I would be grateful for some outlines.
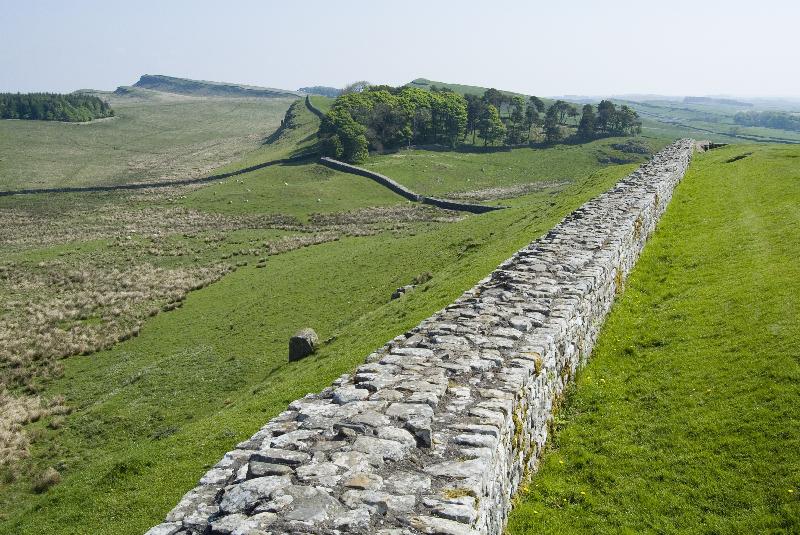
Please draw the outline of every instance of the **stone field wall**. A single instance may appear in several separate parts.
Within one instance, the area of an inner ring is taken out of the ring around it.
[[[505,208],[502,206],[496,206],[468,203],[437,198],[418,194],[384,175],[359,167],[327,157],[323,157],[319,160],[321,164],[337,170],[369,178],[398,194],[411,201],[427,204],[450,210],[463,211],[474,213],[484,213]]]
[[[513,497],[526,474],[537,469],[555,407],[566,386],[589,355],[605,317],[690,162],[693,141],[683,139],[666,148],[610,190],[583,205],[544,236],[523,248],[451,305],[370,355],[354,374],[340,377],[331,387],[298,400],[217,463],[149,535],[196,534],[329,534],[346,533],[391,535],[432,534],[499,534],[503,531]]]

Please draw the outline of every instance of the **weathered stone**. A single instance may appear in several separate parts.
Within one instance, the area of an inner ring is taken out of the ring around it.
[[[227,488],[220,503],[220,510],[225,513],[229,514],[233,513],[248,512],[254,508],[259,502],[268,500],[273,494],[276,491],[284,488],[291,484],[291,479],[287,476],[268,476],[248,480],[239,484]]]
[[[222,490],[219,486],[202,485],[186,493],[179,503],[166,517],[166,522],[180,522],[186,516],[202,505],[210,506],[215,504]]]
[[[341,468],[334,463],[326,462],[307,464],[298,467],[296,471],[298,478],[302,481],[306,481],[316,479],[323,477],[335,476]]]
[[[359,508],[347,512],[337,517],[333,521],[333,525],[336,529],[343,530],[346,532],[352,532],[365,529],[369,526],[370,520],[370,510],[366,508]]]
[[[394,472],[386,482],[386,489],[391,492],[398,494],[415,494],[429,491],[431,487],[431,478],[425,475],[406,472]]]
[[[354,386],[345,386],[337,389],[333,392],[333,398],[334,402],[340,405],[356,401],[361,401],[365,400],[369,397],[370,393],[367,389],[352,387]]]
[[[293,473],[293,470],[290,466],[256,461],[251,461],[248,465],[247,479],[251,479],[260,477],[269,476],[289,475]]]
[[[382,414],[372,410],[359,414],[358,414],[350,418],[349,421],[356,424],[362,424],[369,427],[380,428],[378,427],[388,426],[390,422],[389,418]]]
[[[314,330],[309,328],[305,328],[298,332],[290,338],[289,345],[289,360],[290,362],[299,360],[313,353],[318,345],[318,337]]]
[[[369,490],[347,490],[342,495],[342,500],[344,504],[351,508],[355,508],[365,506],[371,511],[380,515],[384,515],[390,512],[395,513],[412,511],[416,503],[416,498],[412,495],[394,495],[384,492]]]
[[[418,417],[413,417],[405,422],[405,427],[411,432],[415,439],[418,447],[423,448],[430,448],[432,445],[432,431],[431,420],[429,419]]]
[[[293,497],[293,501],[290,507],[292,509],[285,514],[284,518],[288,520],[292,520],[315,525],[326,521],[333,517],[337,517],[344,513],[344,509],[341,504],[327,493],[314,487],[308,487],[295,485],[284,488],[282,492]]]
[[[174,535],[179,532],[182,528],[182,524],[179,522],[166,522],[153,527],[146,532],[145,535]]]
[[[423,502],[425,506],[431,509],[431,513],[437,516],[466,524],[471,524],[477,519],[477,504],[475,498],[471,496],[464,496],[456,498],[440,500],[427,499]]]
[[[297,466],[310,460],[310,456],[306,453],[297,451],[269,448],[257,452],[253,454],[251,460],[254,461],[275,464],[281,464],[291,466]]]
[[[408,454],[409,446],[395,441],[370,437],[358,437],[353,446],[353,450],[365,453],[373,453],[380,456],[384,459],[396,461],[400,460]]]
[[[357,472],[343,481],[343,485],[346,487],[361,490],[378,490],[382,488],[383,484],[383,479],[377,474],[361,472]]]
[[[405,403],[395,402],[397,403],[392,403],[386,411],[387,416],[394,417],[403,420],[408,420],[421,417],[430,419],[433,415],[433,409],[426,404],[410,403]]]
[[[437,535],[478,535],[479,533],[466,525],[458,522],[442,518],[423,516],[416,516],[411,518],[407,521],[411,527],[424,534]]]
[[[465,461],[449,461],[427,466],[423,469],[428,473],[435,476],[442,476],[454,478],[461,478],[478,477],[487,470],[487,463],[481,460],[474,459]]]
[[[408,431],[404,429],[388,426],[386,427],[382,427],[377,430],[377,435],[379,438],[396,441],[411,447],[416,446],[416,441],[413,435]]]

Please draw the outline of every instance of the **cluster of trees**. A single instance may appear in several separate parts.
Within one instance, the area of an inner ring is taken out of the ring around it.
[[[440,144],[454,147],[463,133],[467,119],[466,101],[461,95],[451,92],[429,91],[412,87],[369,86],[360,91],[349,91],[338,97],[322,122],[320,130],[323,151],[330,156],[351,161],[362,161],[367,155],[369,149],[380,150],[411,144]]]
[[[461,95],[448,89],[433,86],[428,90],[412,87],[371,86],[366,82],[358,82],[345,88],[323,120],[319,133],[323,151],[328,156],[353,162],[363,161],[371,150],[380,150],[413,144],[438,144],[453,147],[470,139],[474,146],[479,137],[484,145],[519,145],[543,138],[547,142],[558,142],[575,133],[580,139],[586,140],[605,135],[633,135],[640,132],[641,123],[635,111],[626,106],[617,107],[610,101],[602,101],[597,108],[587,104],[581,110],[572,104],[559,100],[549,106],[536,96],[526,98],[489,88],[483,95]]]
[[[589,104],[583,105],[576,135],[581,139],[589,139],[606,135],[636,135],[641,133],[641,121],[636,111],[626,105],[617,108],[615,104],[608,100],[603,100],[598,104],[596,112],[593,106]],[[544,128],[547,130],[547,123]]]
[[[90,121],[94,119],[113,116],[114,112],[107,103],[95,96],[76,94],[68,94],[38,93],[24,94],[0,93],[0,119],[11,119],[47,120],[77,122]]]
[[[800,115],[774,111],[770,111],[756,112],[751,111],[737,113],[734,117],[734,122],[739,125],[748,126],[766,127],[794,131],[800,131]]]

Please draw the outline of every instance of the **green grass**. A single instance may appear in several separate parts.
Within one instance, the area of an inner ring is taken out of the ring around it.
[[[754,141],[800,143],[800,133],[781,129],[737,126],[734,121],[734,115],[743,109],[724,105],[687,104],[682,102],[664,101],[654,101],[642,102],[622,101],[639,113],[643,121],[643,132],[651,135],[682,136],[728,143],[749,143]]]
[[[798,533],[800,529],[800,270],[797,259],[800,255],[800,149],[758,145],[736,145],[697,156],[611,314],[588,366],[582,371],[563,411],[556,417],[557,429],[539,472],[535,474],[510,517],[508,533]],[[729,164],[725,161],[747,151],[753,155]]]
[[[318,164],[290,165],[268,167],[190,192],[179,203],[189,208],[233,214],[246,213],[271,213],[292,215],[304,220],[312,213],[328,213],[368,207],[404,204],[408,201],[384,187],[366,178],[336,171]]]
[[[627,138],[608,138],[589,143],[577,145],[558,145],[548,148],[523,148],[488,153],[478,152],[459,152],[420,150],[403,150],[393,154],[370,157],[363,167],[386,175],[418,193],[429,195],[445,195],[449,193],[533,183],[568,183],[601,167],[600,160],[610,157],[629,162],[641,162],[647,159],[646,155],[623,154],[610,146]],[[645,139],[654,150],[658,150],[668,143],[665,138]]]
[[[14,482],[0,483],[0,534],[44,534],[81,532],[118,534],[139,533],[158,521],[221,455],[252,433],[294,399],[328,385],[339,374],[352,370],[368,353],[453,300],[521,246],[536,238],[584,201],[609,187],[632,166],[615,166],[580,176],[562,192],[542,191],[514,200],[512,209],[468,217],[454,224],[417,224],[410,230],[342,240],[271,257],[265,268],[244,267],[207,288],[191,293],[181,309],[149,319],[139,336],[93,356],[65,359],[65,376],[47,385],[43,395],[63,394],[74,411],[59,430],[48,429],[46,419],[28,427],[35,440],[23,474],[37,474],[53,465],[62,472],[63,481],[42,495],[32,494],[28,475]],[[287,339],[295,330],[312,325],[326,342],[315,356],[293,364],[286,363]],[[434,279],[399,300],[389,300],[392,290],[428,270]]]
[[[0,189],[8,189],[109,184],[206,175],[220,165],[237,159],[260,146],[264,139],[276,129],[293,99],[196,98],[139,90],[132,98],[103,94],[117,113],[116,117],[83,124],[5,120],[0,121]]]

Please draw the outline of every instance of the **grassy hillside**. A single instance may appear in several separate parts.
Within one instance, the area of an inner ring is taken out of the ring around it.
[[[797,403],[800,398],[800,276],[797,259],[800,254],[800,180],[800,149],[775,146],[739,145],[697,156],[651,242],[646,248],[602,332],[591,362],[580,374],[574,391],[556,421],[557,428],[539,473],[535,474],[511,516],[508,533],[797,533],[800,529],[800,414]]]
[[[135,83],[133,87],[186,95],[199,96],[230,97],[288,98],[294,98],[300,96],[297,92],[285,90],[238,84],[196,80],[160,75],[149,75],[145,74]]]
[[[578,146],[563,160],[580,159],[567,183],[506,192],[503,202],[512,208],[479,216],[454,214],[411,205],[366,179],[337,173],[310,163],[269,168],[209,186],[139,194],[75,195],[0,199],[0,215],[19,229],[0,250],[7,251],[6,274],[32,277],[55,266],[67,272],[75,266],[100,270],[125,269],[143,262],[182,273],[208,266],[239,265],[238,269],[210,286],[191,292],[178,309],[144,320],[138,336],[91,355],[59,360],[64,375],[34,381],[41,399],[60,398],[71,413],[45,416],[26,426],[31,456],[15,471],[3,471],[0,481],[0,533],[140,533],[159,520],[212,463],[296,398],[326,386],[333,378],[359,364],[369,352],[453,300],[521,246],[539,236],[579,204],[609,187],[635,165],[606,165],[597,160],[595,145],[586,145],[584,160]],[[291,365],[286,362],[287,338],[303,326],[313,326],[326,342],[315,356]],[[505,153],[484,153],[464,164],[464,174],[479,165],[498,170],[507,164]],[[426,285],[397,300],[389,300],[392,291],[425,271],[434,276]],[[32,491],[36,479],[52,466],[60,472],[62,481],[42,494]],[[290,151],[312,129],[306,125],[282,131],[282,150]],[[530,177],[519,171],[501,183],[512,186],[528,185]],[[546,152],[527,149],[531,154],[515,153],[520,162],[549,158]],[[398,166],[392,170],[403,177],[415,174]],[[453,177],[459,176],[459,159],[453,159]],[[430,254],[430,243],[437,243],[437,255]],[[298,125],[306,124],[300,108]]]
[[[204,98],[181,96],[141,89],[135,89],[122,95],[103,93],[101,97],[109,101],[117,116],[84,124],[7,120],[0,121],[0,190],[25,188],[111,184],[204,176],[219,166],[238,159],[261,146],[266,138],[278,127],[293,98],[254,99],[232,98]]]
[[[393,154],[374,155],[362,166],[388,176],[420,194],[449,197],[480,197],[482,192],[487,199],[494,197],[503,198],[503,192],[519,191],[516,186],[544,187],[548,186],[560,188],[608,163],[640,163],[648,159],[648,155],[621,152],[612,146],[623,142],[628,138],[607,138],[585,144],[573,145],[558,145],[547,148],[524,148],[493,152],[458,152],[439,150],[403,150]],[[664,138],[642,139],[654,151],[659,150],[670,141]]]
[[[734,121],[734,115],[740,111],[746,111],[753,108],[722,104],[713,101],[706,103],[693,103],[659,100],[638,102],[632,101],[620,101],[636,110],[643,119],[643,131],[647,133],[672,134],[729,143],[758,142],[800,143],[800,133],[771,128],[737,126]]]

